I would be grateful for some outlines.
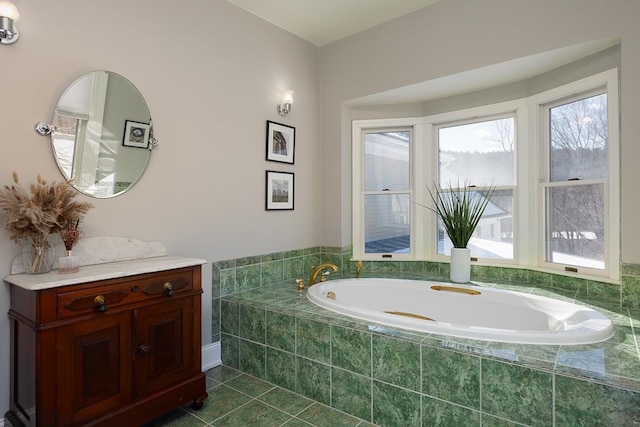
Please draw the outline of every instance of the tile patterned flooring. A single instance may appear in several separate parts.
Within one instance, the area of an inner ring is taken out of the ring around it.
[[[203,427],[210,426],[241,427],[370,427],[375,425],[272,384],[228,367],[221,365],[206,372],[209,397],[205,402],[202,409],[196,411],[188,405],[172,412],[145,425],[144,427]]]

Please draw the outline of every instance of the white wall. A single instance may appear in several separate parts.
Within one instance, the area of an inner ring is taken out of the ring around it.
[[[100,200],[78,197],[95,203],[82,225],[86,235],[136,236],[146,240],[164,241],[171,255],[204,258],[210,262],[204,267],[203,344],[210,343],[211,320],[211,261],[313,246],[319,243],[320,217],[317,109],[318,99],[318,48],[222,0],[182,0],[176,8],[154,0],[104,0],[19,1],[21,38],[14,46],[0,46],[0,100],[3,106],[0,116],[0,185],[11,184],[11,171],[16,171],[27,186],[39,174],[50,180],[62,179],[54,161],[48,139],[34,134],[33,125],[40,120],[50,121],[59,96],[74,79],[87,72],[103,68],[123,75],[133,82],[147,100],[161,148],[154,152],[144,175],[132,190],[116,198]],[[296,172],[295,211],[265,212],[265,169]],[[296,126],[295,166],[265,161],[266,119]],[[9,407],[9,286],[0,286],[0,418]],[[2,229],[0,233],[0,277],[8,274],[10,261],[20,250]],[[295,89],[293,112],[286,119],[277,115],[276,106],[284,89]]]
[[[622,262],[640,264],[640,202],[634,185],[640,180],[640,171],[635,164],[640,156],[640,144],[637,140],[640,130],[640,93],[640,26],[636,23],[640,13],[640,2],[633,0],[536,0],[443,0],[429,7],[320,48],[321,83],[320,127],[323,158],[328,171],[323,174],[323,188],[333,191],[323,191],[322,242],[327,245],[348,245],[351,240],[351,159],[349,127],[354,116],[345,101],[458,73],[587,42],[620,37],[621,76],[622,226]],[[370,115],[379,116],[381,111],[397,114],[391,106],[380,110],[370,109]],[[416,104],[412,106],[416,112],[423,106]],[[339,163],[336,153],[341,153]]]

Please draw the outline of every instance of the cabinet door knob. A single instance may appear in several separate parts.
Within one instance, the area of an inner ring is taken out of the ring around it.
[[[163,286],[163,288],[166,292],[167,296],[172,297],[174,294],[173,288],[171,282],[165,282]]]
[[[94,298],[94,303],[96,306],[98,311],[102,313],[106,311],[107,310],[107,306],[105,304],[105,300],[104,296],[100,295],[99,295]]]
[[[150,347],[147,345],[146,345],[143,344],[138,347],[137,352],[140,354],[145,354],[149,352],[150,351]]]

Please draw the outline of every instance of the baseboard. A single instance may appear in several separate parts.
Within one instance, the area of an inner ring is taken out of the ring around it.
[[[214,367],[218,366],[222,364],[221,355],[221,342],[216,342],[211,344],[203,346],[202,349],[202,371],[204,372]]]

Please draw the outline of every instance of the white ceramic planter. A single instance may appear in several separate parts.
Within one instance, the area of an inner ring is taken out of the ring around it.
[[[469,248],[452,248],[450,258],[450,280],[455,283],[466,283],[470,281],[470,264],[471,260]]]

